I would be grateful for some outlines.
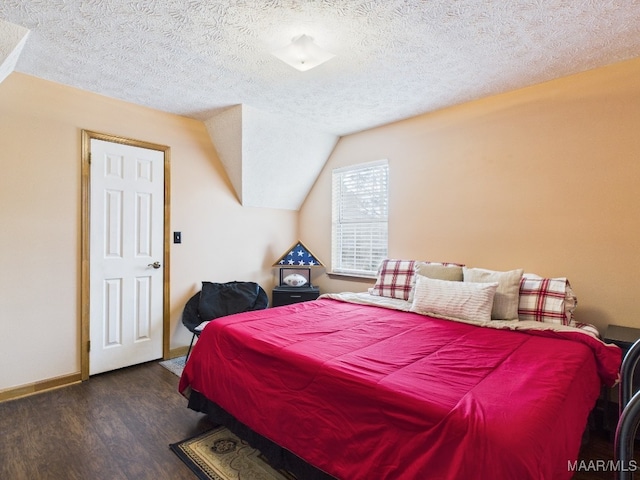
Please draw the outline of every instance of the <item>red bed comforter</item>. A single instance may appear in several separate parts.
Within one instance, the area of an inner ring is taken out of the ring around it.
[[[194,348],[180,380],[179,389],[185,396],[192,388],[221,406],[244,424],[331,475],[343,480],[372,479],[571,479],[570,463],[576,460],[589,413],[598,398],[602,382],[614,382],[620,363],[620,352],[585,334],[544,331],[518,332],[488,328],[382,308],[324,299],[225,317],[208,324]]]

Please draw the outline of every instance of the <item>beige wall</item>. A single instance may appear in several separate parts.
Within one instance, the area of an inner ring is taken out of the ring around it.
[[[187,345],[191,336],[179,322],[184,302],[199,289],[201,281],[253,280],[260,282],[269,292],[273,281],[271,265],[297,238],[297,212],[243,207],[238,203],[203,123],[137,106],[13,72],[0,86],[0,290],[0,391],[80,372],[79,334],[80,330],[80,202],[81,130],[85,129],[169,146],[171,150],[171,229],[183,232],[183,244],[171,246],[171,349]]]
[[[640,176],[640,59],[425,115],[342,138],[300,212],[299,238],[330,268],[330,177],[332,168],[388,157],[391,177],[390,256],[464,262],[468,265],[497,269],[522,268],[542,275],[568,276],[579,297],[578,319],[596,324],[602,331],[610,323],[640,327],[640,308],[634,298],[638,288],[640,221],[638,183]],[[273,280],[271,264],[299,237],[296,212],[240,207],[203,124],[15,73],[0,85],[0,391],[79,372],[80,282],[80,131],[86,129],[171,146],[171,230],[183,231],[183,245],[171,245],[171,349],[187,345],[190,337],[179,321],[184,302],[198,289],[200,281],[257,280],[269,289]],[[370,283],[335,280],[323,275],[315,280],[323,291],[364,290]],[[231,258],[243,258],[241,265],[232,265]]]
[[[638,301],[640,258],[640,59],[619,64],[451,108],[342,138],[300,212],[300,227],[305,243],[322,259],[330,260],[330,180],[332,168],[388,157],[390,168],[390,257],[462,262],[470,266],[501,270],[520,268],[546,276],[568,276],[579,300],[577,319],[595,324],[603,331],[609,323],[640,327],[640,305]],[[371,284],[330,280],[326,275],[319,282],[323,291],[363,290]]]

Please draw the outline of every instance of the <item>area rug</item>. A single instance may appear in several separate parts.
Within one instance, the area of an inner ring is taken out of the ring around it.
[[[181,376],[185,365],[186,360],[186,356],[182,356],[171,359],[165,361],[159,362],[159,364],[173,373],[178,376]]]
[[[192,470],[199,479],[206,480],[297,480],[294,476],[287,472],[274,470],[260,451],[251,447],[245,442],[224,427],[217,427],[213,429],[178,443],[170,445],[171,450]]]

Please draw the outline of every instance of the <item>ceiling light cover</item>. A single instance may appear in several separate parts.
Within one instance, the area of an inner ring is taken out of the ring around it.
[[[324,50],[314,43],[312,37],[303,34],[293,38],[291,44],[275,51],[272,54],[289,65],[300,71],[306,71],[319,65],[333,58],[335,55]]]

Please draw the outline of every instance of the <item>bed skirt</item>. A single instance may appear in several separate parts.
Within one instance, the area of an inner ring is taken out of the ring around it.
[[[207,414],[213,423],[223,425],[236,435],[247,442],[254,448],[258,449],[268,460],[271,466],[276,469],[283,469],[290,472],[299,479],[310,480],[335,480],[335,478],[309,464],[291,452],[283,448],[246,426],[217,404],[209,400],[200,392],[192,391],[189,396],[188,407],[195,411]]]

